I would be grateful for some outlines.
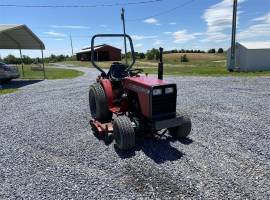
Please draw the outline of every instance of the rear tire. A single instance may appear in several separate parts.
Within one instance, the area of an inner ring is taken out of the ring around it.
[[[191,119],[187,116],[183,115],[185,116],[182,116],[183,120],[183,123],[180,125],[176,127],[170,128],[168,128],[169,132],[170,135],[175,138],[180,139],[186,138],[190,133],[191,131],[192,126]]]
[[[108,106],[107,99],[103,88],[100,83],[94,83],[94,84],[90,86],[89,93],[89,101],[90,111],[93,118],[96,119],[102,123],[110,122],[112,119],[112,112],[109,111]]]
[[[117,147],[121,150],[128,150],[133,148],[134,146],[135,148],[135,133],[130,120],[127,116],[118,116],[120,117],[116,117],[113,123],[114,136]]]

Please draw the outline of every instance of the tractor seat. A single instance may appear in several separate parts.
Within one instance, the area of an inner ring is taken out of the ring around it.
[[[113,81],[120,81],[128,75],[128,74],[129,73],[125,72],[126,66],[124,64],[117,62],[113,62],[110,67],[108,74],[109,78]]]

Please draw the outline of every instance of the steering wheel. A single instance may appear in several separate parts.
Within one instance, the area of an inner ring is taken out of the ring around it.
[[[135,76],[143,72],[143,69],[136,68],[134,69],[129,70],[129,72],[131,76]]]

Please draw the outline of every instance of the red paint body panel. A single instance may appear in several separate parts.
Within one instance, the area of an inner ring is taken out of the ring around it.
[[[125,79],[125,82],[129,82],[130,81],[137,84],[141,86],[150,87],[159,85],[163,85],[167,84],[167,82],[163,80],[157,79],[159,78],[145,76],[141,76],[139,77],[129,77]]]
[[[149,95],[142,94],[138,94],[138,97],[139,99],[141,112],[144,117],[149,117],[150,115],[150,106]]]
[[[109,79],[101,79],[100,81],[104,89],[106,97],[107,97],[107,100],[109,109],[113,107],[114,107],[113,102],[113,94],[111,82]]]

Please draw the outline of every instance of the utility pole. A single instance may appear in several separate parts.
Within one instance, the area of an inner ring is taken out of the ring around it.
[[[125,21],[125,16],[124,15],[125,11],[123,7],[122,9],[121,18],[123,23],[123,27],[124,37],[124,41],[125,55],[125,62],[127,66],[127,51],[126,40],[126,36]]]
[[[239,71],[239,69],[236,65],[235,67],[236,60],[235,56],[236,57],[235,53],[236,49],[236,33],[237,17],[237,0],[234,0],[233,6],[233,10],[232,25],[232,32],[231,43],[231,47],[230,64],[230,70],[237,71]]]
[[[70,34],[70,41],[71,47],[72,57],[74,55],[73,46],[72,36]]]

